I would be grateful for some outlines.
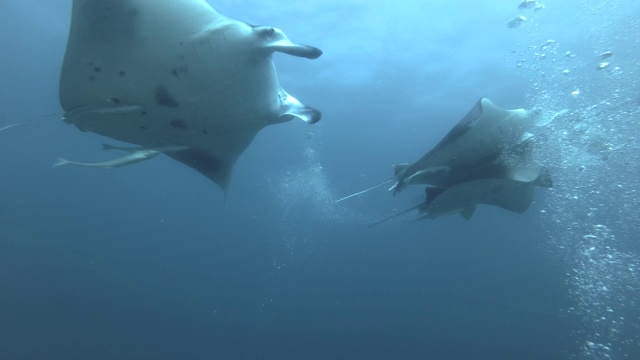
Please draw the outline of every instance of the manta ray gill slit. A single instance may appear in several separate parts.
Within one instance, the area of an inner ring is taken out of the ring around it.
[[[172,107],[180,107],[179,103],[174,99],[168,90],[164,85],[160,85],[155,88],[154,96],[156,103],[163,106]]]

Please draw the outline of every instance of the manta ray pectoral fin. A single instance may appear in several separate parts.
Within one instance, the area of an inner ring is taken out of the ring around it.
[[[280,117],[281,121],[287,121],[293,118],[297,118],[311,124],[318,122],[321,118],[321,112],[311,107],[305,105],[285,91],[284,89],[280,88],[279,94],[280,100]]]
[[[194,148],[189,148],[184,150],[166,153],[169,156],[193,168],[213,181],[220,186],[222,190],[226,193],[231,175],[233,165],[233,161],[230,162],[222,158],[214,156],[209,152],[202,149]]]
[[[484,204],[496,206],[515,213],[524,213],[530,206],[533,201],[534,189],[534,184],[530,182],[520,182],[507,179],[492,179],[487,181],[495,183],[494,185],[488,184],[486,185],[492,190],[485,194],[479,202]]]
[[[254,28],[256,32],[264,37],[266,41],[265,44],[266,49],[272,52],[280,52],[294,56],[307,58],[310,59],[316,59],[322,55],[322,51],[319,49],[311,46],[292,43],[288,38],[280,29],[271,27],[261,26]]]

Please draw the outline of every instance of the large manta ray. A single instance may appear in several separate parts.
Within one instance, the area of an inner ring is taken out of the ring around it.
[[[234,163],[251,142],[257,132],[266,126],[297,118],[309,123],[316,123],[321,117],[320,112],[302,104],[280,87],[272,58],[274,51],[314,60],[323,53],[317,48],[292,43],[280,29],[266,26],[253,26],[222,15],[202,0],[73,0],[71,27],[60,82],[60,101],[65,112],[65,121],[74,124],[80,129],[149,148],[184,146],[185,150],[167,153],[171,157],[193,168],[209,178],[226,191]]]
[[[416,209],[425,215],[421,218],[434,218],[445,215],[459,213],[468,220],[478,204],[494,205],[513,212],[522,213],[528,209],[533,199],[533,186],[551,187],[551,180],[547,171],[533,161],[532,152],[535,144],[533,135],[527,132],[537,117],[537,113],[523,109],[511,110],[502,109],[486,98],[481,98],[468,113],[434,148],[413,164],[401,163],[393,165],[395,176],[376,187],[395,180],[395,184],[389,189],[395,194],[412,184],[420,184],[427,185],[425,202],[393,216],[391,218]],[[340,201],[361,193],[360,192],[338,200]]]

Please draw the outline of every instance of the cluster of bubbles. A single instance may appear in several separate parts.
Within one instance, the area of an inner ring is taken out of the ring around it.
[[[319,161],[317,152],[311,147],[307,147],[304,151],[305,162],[300,167],[288,170],[281,179],[278,191],[278,199],[281,207],[286,214],[301,214],[315,213],[324,218],[334,221],[340,221],[340,216],[339,209],[334,202],[335,198],[325,170]]]
[[[309,141],[309,145],[304,149],[302,162],[294,164],[276,177],[278,181],[270,182],[272,189],[271,193],[275,194],[274,211],[278,213],[279,224],[273,227],[274,232],[266,238],[274,240],[274,253],[272,257],[273,273],[264,275],[272,280],[263,301],[262,307],[278,306],[287,295],[287,287],[291,279],[298,276],[296,269],[307,266],[306,262],[310,258],[316,258],[321,253],[326,242],[322,237],[328,235],[324,229],[346,224],[361,223],[365,221],[359,212],[342,203],[336,205],[337,194],[329,179],[327,172],[321,163],[321,155],[316,149],[314,141]]]
[[[575,31],[584,31],[584,36],[589,37],[591,49],[574,50],[552,39],[525,46],[524,50],[517,53],[516,65],[522,68],[532,83],[528,97],[531,105],[541,113],[536,136],[536,158],[551,169],[554,183],[545,200],[546,206],[541,217],[549,236],[552,252],[560,257],[567,266],[567,281],[573,305],[567,312],[577,320],[578,326],[574,333],[576,351],[572,351],[574,359],[610,359],[625,358],[640,351],[640,311],[637,306],[640,296],[640,247],[637,236],[640,225],[640,142],[640,129],[636,119],[640,119],[640,81],[638,63],[631,59],[618,58],[615,50],[629,47],[633,37],[618,38],[614,34],[634,29],[640,34],[640,21],[632,17],[624,21],[597,21],[604,18],[622,17],[634,11],[611,5],[615,1],[604,1],[597,15],[589,13],[593,3],[580,7],[585,14],[573,14],[576,20],[583,19],[584,30],[577,21]],[[544,19],[538,19],[537,26],[542,28]],[[547,2],[546,12],[555,7]],[[531,39],[535,39],[535,33],[528,33]]]
[[[277,228],[280,233],[274,238],[279,238],[289,250],[290,255],[302,256],[307,253],[314,253],[320,245],[315,242],[316,234],[322,230],[317,228],[326,224],[344,224],[364,222],[359,213],[343,203],[338,204],[334,203],[338,197],[321,162],[320,155],[311,142],[303,152],[304,160],[288,169],[282,174],[278,176],[278,182],[274,184],[274,192],[276,196],[276,207],[280,217],[280,224]],[[319,224],[318,219],[322,220]]]
[[[547,206],[543,218],[553,246],[563,258],[569,268],[567,280],[575,305],[568,311],[579,319],[581,324],[575,334],[584,358],[602,359],[613,358],[626,353],[628,348],[640,340],[639,329],[630,332],[631,327],[640,324],[639,314],[634,314],[635,299],[640,297],[640,281],[638,253],[633,249],[640,217],[640,209],[631,204],[640,204],[640,182],[637,178],[637,166],[629,166],[628,160],[640,156],[633,133],[626,129],[628,122],[624,121],[625,111],[620,108],[612,109],[606,104],[607,109],[614,112],[601,112],[598,106],[587,106],[581,109],[555,112],[547,118],[554,118],[547,126],[538,155],[539,159],[552,169],[555,186],[546,200]],[[640,116],[640,108],[636,108],[636,116]]]
[[[640,271],[638,259],[629,253],[619,250],[620,246],[609,228],[603,225],[598,224],[593,226],[591,231],[576,241],[574,261],[569,278],[572,294],[577,301],[576,306],[568,310],[584,320],[588,327],[584,330],[580,329],[575,332],[580,335],[583,354],[591,358],[602,359],[613,358],[613,354],[624,353],[625,346],[632,345],[639,340],[637,335],[625,334],[624,326],[627,322],[627,314],[633,316],[630,310],[635,308],[640,288],[637,284],[640,279]]]

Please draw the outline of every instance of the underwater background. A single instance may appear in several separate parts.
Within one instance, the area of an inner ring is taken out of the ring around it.
[[[548,0],[527,9],[518,9],[519,1],[258,1],[210,1],[223,14],[246,22],[280,27],[293,42],[318,46],[325,54],[316,61],[274,55],[282,86],[304,103],[322,110],[324,118],[315,126],[293,121],[263,129],[237,163],[227,197],[213,182],[167,156],[119,169],[50,168],[58,155],[88,162],[110,158],[100,148],[107,139],[62,122],[57,88],[70,20],[71,0],[1,0],[0,13],[0,127],[50,114],[47,118],[0,132],[0,359],[640,359],[640,337],[640,2],[632,0]],[[413,223],[410,215],[369,229],[366,225],[423,201],[423,188],[412,186],[394,198],[382,188],[335,205],[334,200],[390,178],[392,162],[416,160],[437,143],[483,95],[505,108],[539,109],[544,119],[536,130],[537,159],[552,170],[554,189],[537,189],[535,204],[521,216],[482,205],[469,222],[458,215]],[[517,16],[527,17],[517,27],[506,26]]]

